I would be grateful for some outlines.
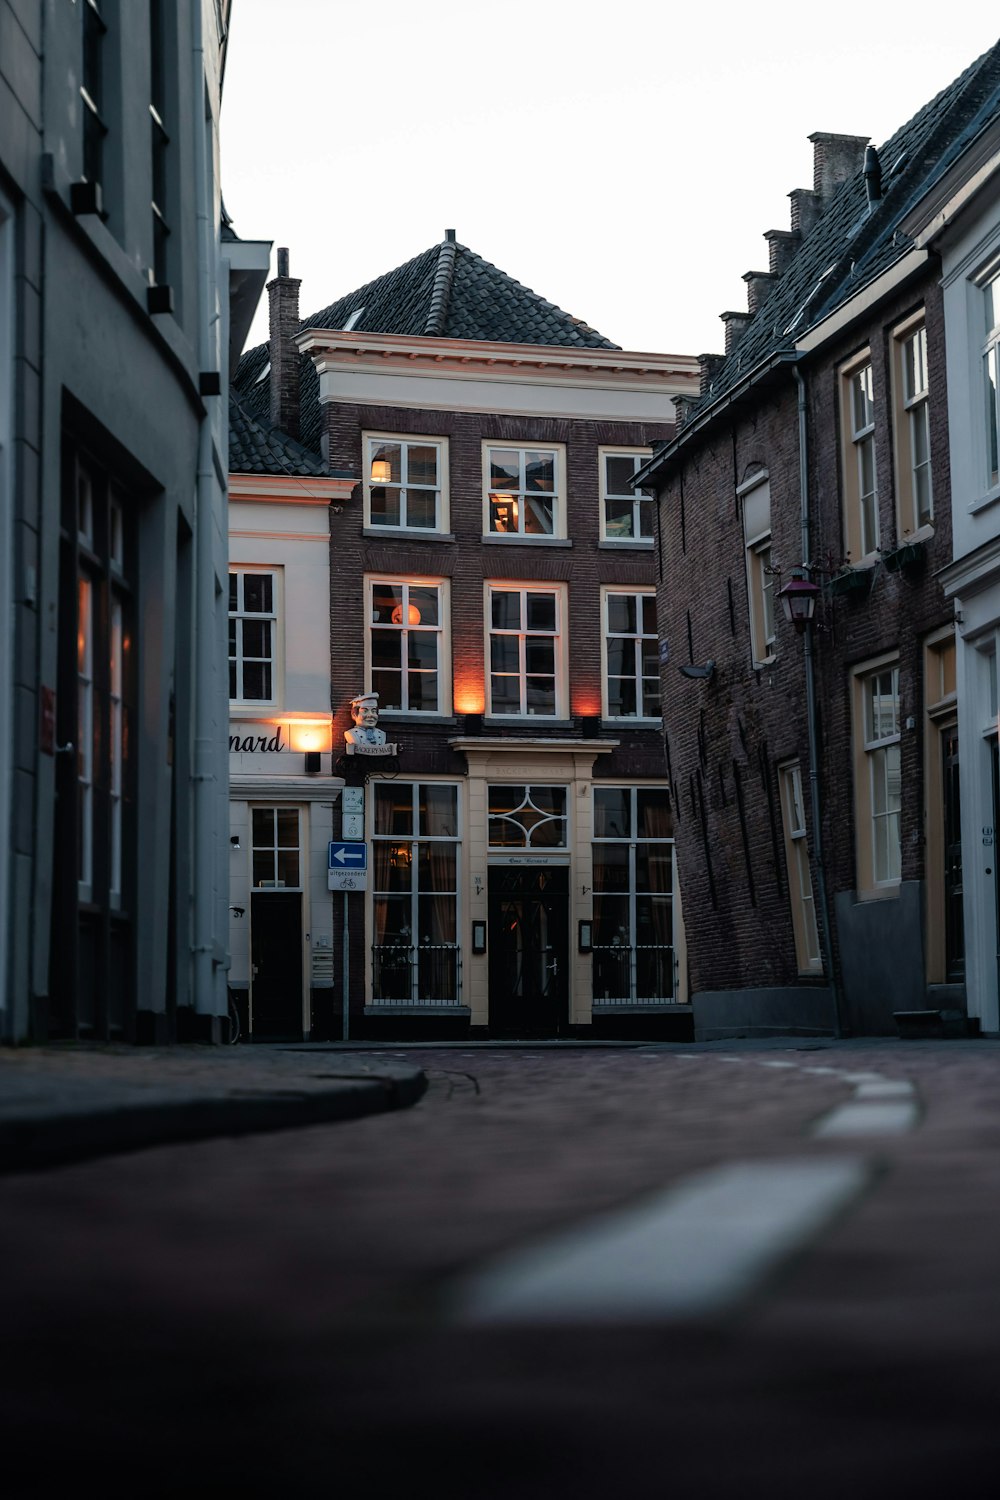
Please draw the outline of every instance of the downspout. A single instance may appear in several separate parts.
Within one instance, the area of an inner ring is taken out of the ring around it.
[[[843,1036],[840,993],[834,962],[823,849],[816,721],[816,701],[812,626],[808,625],[803,634],[811,815],[813,827],[813,844],[822,944],[834,1007],[834,1031],[838,1039]],[[797,390],[802,565],[807,577],[811,575],[811,542],[809,508],[807,412],[805,379],[797,362],[793,367]]]
[[[216,997],[216,898],[220,784],[218,761],[220,658],[222,646],[217,627],[216,582],[214,560],[214,521],[222,490],[213,460],[213,425],[210,405],[200,421],[196,491],[193,671],[195,675],[195,714],[193,755],[194,867],[193,956],[192,977],[195,1014],[211,1018],[222,1013]],[[205,111],[206,59],[201,6],[194,6],[193,82],[196,95],[195,124],[196,220],[198,252],[198,369],[209,371],[219,368],[220,314],[218,303],[217,249],[215,242],[212,184]],[[202,400],[209,403],[221,398],[208,396]]]

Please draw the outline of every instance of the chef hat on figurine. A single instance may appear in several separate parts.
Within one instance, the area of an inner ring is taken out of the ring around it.
[[[368,692],[357,695],[353,698],[350,705],[352,713],[356,713],[365,708],[371,708],[378,712],[378,706],[379,692]]]

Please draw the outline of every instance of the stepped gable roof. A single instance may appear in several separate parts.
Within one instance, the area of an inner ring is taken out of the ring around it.
[[[349,322],[359,332],[615,350],[621,347],[527,288],[465,246],[448,238],[301,321],[301,328],[343,330]],[[248,351],[241,359],[233,383],[246,410],[268,423],[269,387],[263,376],[270,358],[266,342]],[[318,452],[321,430],[318,378],[311,358],[303,355],[300,368],[300,443]]]
[[[231,394],[229,405],[229,468],[231,473],[250,474],[274,474],[283,473],[295,476],[325,476],[329,472],[318,454],[292,439],[289,435],[252,415],[237,396]]]
[[[1000,80],[1000,42],[981,57],[878,148],[882,174],[882,197],[869,209],[863,172],[858,172],[837,189],[787,267],[753,315],[734,348],[716,370],[707,392],[693,408],[675,442],[679,448],[694,434],[696,419],[770,360],[792,352],[796,340],[907,253],[913,243],[898,227],[908,211],[996,111]]]

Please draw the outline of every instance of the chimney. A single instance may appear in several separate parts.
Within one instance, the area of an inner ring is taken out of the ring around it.
[[[804,240],[821,216],[823,206],[819,197],[812,189],[797,188],[791,191],[789,197],[791,201],[790,222],[792,233],[798,232]]]
[[[289,277],[289,253],[286,247],[277,250],[277,276],[267,284],[269,301],[270,391],[270,417],[273,424],[295,438],[299,436],[299,386],[300,354],[293,340],[299,329],[299,297],[300,279]]]
[[[766,298],[778,277],[771,272],[751,271],[744,274],[742,278],[747,283],[747,292],[749,313],[753,315]]]
[[[691,411],[701,397],[682,393],[672,396],[675,415],[675,429],[680,430],[688,420]]]
[[[865,149],[863,172],[869,211],[873,210],[882,195],[882,174],[880,161],[876,148],[870,145]]]
[[[787,268],[794,257],[801,242],[801,236],[797,230],[783,230],[773,229],[765,232],[763,236],[768,243],[769,251],[769,270],[773,275],[780,276]]]
[[[730,310],[719,315],[725,326],[725,352],[727,356],[735,349],[751,319],[751,315],[747,312]]]
[[[870,137],[835,134],[826,132],[816,132],[807,137],[814,147],[814,190],[825,205],[842,184],[860,171],[863,163],[865,149],[868,144]]]
[[[698,362],[700,374],[700,386],[699,395],[703,397],[707,394],[717,371],[725,361],[725,354],[700,354],[696,356]]]

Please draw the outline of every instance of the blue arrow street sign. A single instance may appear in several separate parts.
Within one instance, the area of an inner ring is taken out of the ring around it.
[[[362,842],[330,842],[328,848],[328,869],[333,870],[349,870],[362,871],[367,869],[367,844]]]

